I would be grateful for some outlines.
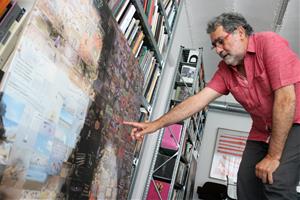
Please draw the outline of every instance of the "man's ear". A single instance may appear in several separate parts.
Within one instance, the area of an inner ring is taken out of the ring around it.
[[[237,30],[239,35],[240,35],[241,38],[245,38],[246,36],[246,30],[241,26],[240,26],[235,30]]]

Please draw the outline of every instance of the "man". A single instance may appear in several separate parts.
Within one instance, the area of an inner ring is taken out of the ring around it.
[[[253,122],[238,173],[237,190],[239,200],[280,199],[297,199],[296,187],[299,181],[300,167],[300,61],[296,54],[289,48],[287,41],[275,33],[269,32],[253,33],[253,29],[241,15],[236,13],[223,13],[208,23],[207,32],[210,36],[213,48],[222,59],[214,76],[205,89],[193,96],[188,98],[166,114],[154,121],[141,123],[133,122],[123,122],[134,127],[131,133],[132,139],[140,139],[146,134],[151,133],[165,126],[181,121],[199,111],[216,98],[231,92],[236,99],[250,114]]]

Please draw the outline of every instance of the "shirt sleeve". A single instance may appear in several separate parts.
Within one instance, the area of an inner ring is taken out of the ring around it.
[[[206,86],[216,91],[221,94],[226,95],[230,92],[229,91],[226,85],[223,77],[225,77],[224,71],[220,68],[216,71],[216,72],[213,77]]]
[[[270,82],[272,89],[275,90],[288,85],[293,84],[300,82],[300,61],[296,54],[292,50],[289,46],[287,41],[278,35],[274,33],[269,35],[269,38],[265,38],[263,48],[263,58],[266,69]]]

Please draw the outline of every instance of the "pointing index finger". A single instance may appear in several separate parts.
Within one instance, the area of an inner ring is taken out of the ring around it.
[[[143,126],[141,124],[137,122],[133,122],[123,121],[123,124],[132,126],[140,128]]]

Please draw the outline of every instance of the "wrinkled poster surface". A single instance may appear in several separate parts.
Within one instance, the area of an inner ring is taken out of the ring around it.
[[[139,109],[140,103],[139,96],[142,92],[143,77],[137,62],[105,3],[99,0],[51,0],[38,0],[30,14],[27,24],[10,65],[5,79],[2,102],[5,106],[5,112],[3,118],[6,140],[0,144],[0,163],[1,181],[0,190],[2,197],[16,199],[126,199],[129,189],[132,163],[135,143],[130,140],[130,128],[122,125],[123,120],[137,120],[139,116]]]

